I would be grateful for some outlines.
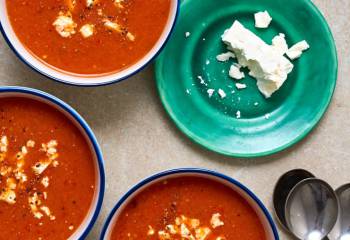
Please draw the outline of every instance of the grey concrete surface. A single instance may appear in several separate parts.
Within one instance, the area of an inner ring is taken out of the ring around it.
[[[166,114],[161,105],[156,91],[153,73],[153,66],[149,66],[141,73],[122,83],[100,88],[80,88],[68,86],[53,82],[32,71],[17,59],[0,36],[0,85],[17,85],[37,88],[58,96],[78,110],[85,118],[94,130],[104,152],[107,180],[105,199],[100,217],[88,238],[90,240],[98,239],[102,227],[107,215],[120,197],[133,185],[143,178],[155,173],[166,169],[182,167],[199,167],[213,169],[229,175],[239,180],[253,190],[271,210],[273,186],[281,174],[293,168],[304,168],[308,169],[329,182],[334,188],[350,180],[350,52],[350,0],[314,0],[315,4],[322,10],[332,29],[337,45],[339,57],[339,75],[337,87],[331,106],[318,127],[305,139],[300,143],[288,150],[273,156],[257,159],[246,160],[228,158],[205,150],[193,143],[177,130]],[[292,239],[281,231],[281,239]]]

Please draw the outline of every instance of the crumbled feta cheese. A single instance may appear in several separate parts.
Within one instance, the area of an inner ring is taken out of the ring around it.
[[[80,32],[84,38],[86,38],[91,37],[94,33],[94,25],[90,24],[86,24],[84,25],[80,28]]]
[[[207,84],[202,76],[197,76],[198,80],[200,80],[200,84],[205,85],[206,87]]]
[[[243,89],[247,88],[247,85],[245,84],[239,83],[234,84],[236,85],[236,88],[240,90]]]
[[[288,47],[285,37],[286,36],[282,33],[280,33],[280,34],[274,37],[272,41],[272,46],[279,54],[283,55],[288,51]]]
[[[236,56],[235,57],[234,53],[228,51],[228,52],[220,54],[216,56],[217,61],[221,62],[225,62],[229,60],[230,58],[234,59]]]
[[[125,7],[121,4],[125,1],[123,0],[114,0],[114,3],[116,7],[120,8],[124,8]]]
[[[49,177],[45,176],[46,177],[43,177],[41,181],[42,184],[46,189],[49,185]]]
[[[149,224],[148,229],[147,235],[150,236],[151,236],[155,234],[155,230],[151,227],[153,226],[151,226]]]
[[[191,232],[183,222],[180,226],[180,233],[181,237],[188,239],[191,235]]]
[[[239,80],[244,78],[245,76],[244,72],[242,72],[240,71],[240,67],[235,64],[234,64],[232,65],[231,66],[229,72],[229,76],[234,79]]]
[[[66,13],[60,12],[59,15],[55,21],[54,21],[53,25],[58,33],[63,37],[65,38],[70,37],[77,32],[75,30],[77,26],[77,25],[73,20],[71,13],[69,12]]]
[[[259,37],[247,29],[239,22],[235,21],[231,28],[225,31],[224,35],[222,37],[223,42],[228,45],[228,48],[234,52],[237,58],[239,64],[243,67],[248,67],[250,71],[248,74],[257,79],[257,85],[259,89],[266,98],[271,97],[271,95],[281,87],[286,80],[289,74],[293,69],[293,65],[287,58],[280,54],[271,46],[267,44]]]
[[[223,100],[226,96],[226,94],[224,90],[220,89],[219,88],[218,93]]]
[[[192,34],[190,32],[186,32],[185,35],[186,39],[187,38]]]
[[[132,33],[128,32],[126,35],[127,38],[131,41],[135,41],[136,38],[135,37]]]
[[[196,240],[205,240],[211,232],[211,230],[207,227],[200,227],[202,228],[198,228],[195,230],[195,234]]]
[[[35,142],[32,140],[28,140],[26,144],[27,147],[33,148],[35,146]]]
[[[213,95],[215,91],[214,89],[208,89],[207,92],[210,99]]]
[[[216,228],[224,225],[224,222],[220,219],[221,215],[220,213],[216,213],[214,214],[213,214],[211,219],[210,221],[212,228],[216,229],[214,228]]]
[[[208,60],[206,60],[206,65],[209,65],[210,63],[210,61]]]
[[[310,47],[308,43],[304,40],[292,46],[286,53],[288,57],[292,60],[294,60],[298,58],[302,55],[303,51],[305,51],[309,49]]]
[[[171,238],[170,234],[164,231],[159,231],[158,234],[159,239],[162,240],[167,240],[171,239]]]
[[[90,8],[98,2],[98,0],[86,0],[86,6]]]
[[[267,11],[262,11],[264,12],[259,12],[254,15],[255,19],[255,27],[258,28],[268,28],[272,20],[272,19],[270,15]]]
[[[260,103],[256,102],[255,101],[254,106],[258,106],[259,104]]]
[[[0,140],[0,152],[4,153],[7,152],[8,146],[8,141],[7,136],[2,136]]]
[[[265,119],[269,119],[271,115],[272,114],[265,114],[264,118],[265,116]]]
[[[106,19],[102,22],[104,22],[104,26],[108,29],[113,31],[122,32],[122,28],[121,27],[118,23],[110,21],[111,20]]]
[[[33,165],[32,168],[33,172],[37,175],[39,175],[43,173],[51,163],[50,161],[43,161],[35,163],[34,167]]]
[[[239,119],[241,118],[241,113],[242,112],[238,111],[236,113],[236,118]]]

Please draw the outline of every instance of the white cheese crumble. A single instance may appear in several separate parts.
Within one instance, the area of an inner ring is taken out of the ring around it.
[[[90,8],[98,2],[98,0],[86,0],[86,6]]]
[[[225,225],[224,224],[224,222],[220,220],[221,215],[220,213],[217,213],[213,214],[210,221],[212,228],[216,229],[215,228]]]
[[[218,91],[219,96],[223,99],[227,96],[224,90],[220,89]]]
[[[57,18],[54,22],[53,25],[58,33],[63,37],[65,38],[70,37],[77,32],[75,30],[77,26],[77,25],[73,20],[71,13],[69,12],[66,13],[60,12],[58,17]]]
[[[215,91],[214,89],[208,89],[207,92],[210,99],[213,95]]]
[[[236,57],[233,52],[228,51],[228,52],[220,54],[216,56],[217,61],[221,62],[225,62],[229,60],[230,58],[234,59]]]
[[[239,83],[237,83],[235,84],[237,89],[240,90],[248,88],[247,87],[247,85],[245,84]]]
[[[121,32],[122,32],[122,28],[121,27],[118,23],[110,21],[111,20],[106,19],[104,21],[103,19],[104,25],[107,29],[114,31]]]
[[[49,185],[49,177],[46,176],[42,178],[41,183],[46,189]]]
[[[120,8],[124,8],[125,7],[121,4],[125,1],[123,0],[114,0],[114,3],[116,7]]]
[[[281,33],[280,34],[274,37],[272,41],[272,45],[277,52],[282,55],[283,55],[288,51],[288,47],[289,48],[285,38],[285,34]]]
[[[299,58],[302,54],[302,53],[310,48],[309,44],[304,40],[300,42],[299,42],[291,47],[286,53],[288,57],[292,60]]]
[[[236,118],[239,119],[241,118],[241,112],[238,110],[236,113]]]
[[[190,32],[185,32],[185,37],[187,38],[192,34]]]
[[[202,228],[198,228],[195,230],[195,234],[196,240],[204,240],[208,237],[211,232],[211,230],[207,227],[200,227]]]
[[[151,227],[153,226],[151,226],[149,224],[148,229],[147,235],[150,236],[151,236],[155,234],[155,230]]]
[[[8,140],[7,136],[2,136],[0,140],[0,152],[4,153],[7,152],[8,148]]]
[[[236,64],[232,64],[234,65],[231,65],[229,72],[229,76],[234,79],[239,80],[244,78],[245,76],[244,72],[241,72],[240,68],[241,67]]]
[[[255,19],[255,27],[258,28],[268,28],[272,20],[272,18],[268,12],[266,11],[262,11],[264,12],[259,12],[254,15]]]
[[[287,58],[280,54],[271,46],[267,44],[260,38],[242,25],[239,21],[235,21],[231,28],[225,31],[222,37],[223,42],[227,45],[229,49],[235,53],[239,64],[243,67],[248,67],[250,71],[249,75],[257,79],[257,85],[259,89],[266,98],[268,98],[283,85],[289,74],[293,69],[293,65]]]
[[[87,24],[83,25],[80,29],[80,32],[84,38],[88,38],[92,36],[94,34],[94,30],[95,28],[93,24]]]

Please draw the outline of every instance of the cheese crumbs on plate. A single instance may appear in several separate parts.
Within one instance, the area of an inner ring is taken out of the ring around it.
[[[254,15],[255,19],[255,27],[258,28],[268,28],[272,20],[272,19],[268,12],[266,11],[262,11],[264,12],[259,12]]]

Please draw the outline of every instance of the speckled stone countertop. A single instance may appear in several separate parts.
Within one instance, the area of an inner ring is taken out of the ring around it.
[[[117,200],[132,186],[140,180],[152,174],[166,169],[182,167],[197,167],[213,169],[229,175],[242,182],[254,191],[272,211],[272,193],[274,185],[281,174],[293,168],[306,168],[327,181],[335,188],[350,180],[350,69],[350,0],[314,0],[315,4],[322,10],[331,27],[336,41],[339,58],[339,76],[336,91],[331,106],[318,127],[304,140],[292,148],[276,155],[264,158],[247,160],[227,158],[205,150],[193,143],[177,130],[166,114],[162,107],[157,95],[153,73],[153,66],[149,66],[141,73],[122,83],[100,88],[80,88],[68,86],[53,82],[32,71],[17,59],[0,36],[0,85],[18,85],[41,89],[57,96],[70,104],[79,111],[92,127],[100,143],[104,153],[107,178],[106,193],[102,211],[98,220],[88,239],[98,239],[104,221]],[[292,239],[282,232],[281,239]]]

